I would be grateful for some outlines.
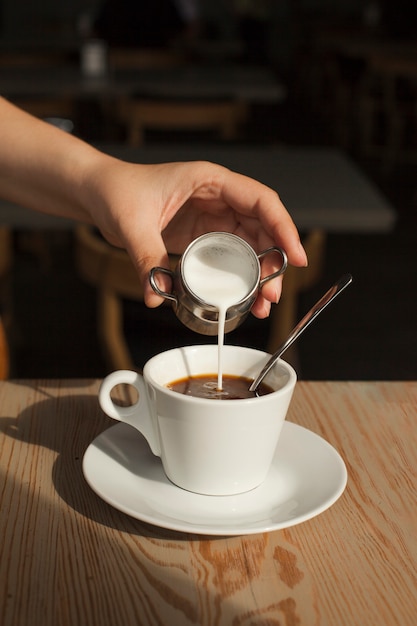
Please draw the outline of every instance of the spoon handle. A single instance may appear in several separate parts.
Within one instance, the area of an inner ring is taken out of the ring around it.
[[[351,283],[353,279],[351,274],[345,274],[326,292],[298,323],[294,328],[288,337],[271,357],[255,380],[250,384],[249,391],[255,392],[262,381],[272,368],[275,363],[279,358],[294,342],[299,336],[316,318],[324,309],[331,302]]]

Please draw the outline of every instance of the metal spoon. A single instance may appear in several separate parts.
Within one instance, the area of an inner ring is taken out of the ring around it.
[[[335,299],[353,280],[351,274],[345,274],[328,290],[298,323],[294,328],[288,337],[271,357],[255,380],[250,384],[249,391],[256,393],[259,386],[264,378],[269,372],[280,357],[295,341],[306,328],[310,325],[329,303]]]

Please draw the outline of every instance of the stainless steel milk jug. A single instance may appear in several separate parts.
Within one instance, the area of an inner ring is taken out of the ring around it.
[[[197,333],[208,335],[218,335],[219,309],[202,297],[203,287],[200,291],[198,282],[199,276],[195,274],[194,268],[196,259],[205,257],[214,259],[213,263],[224,272],[227,280],[229,267],[238,268],[240,276],[245,282],[245,295],[228,307],[226,314],[224,332],[229,332],[237,327],[246,317],[256,299],[259,289],[268,281],[282,274],[287,269],[287,256],[284,250],[278,247],[271,247],[265,250],[258,255],[248,243],[236,235],[224,232],[212,232],[203,235],[191,242],[181,257],[174,271],[161,267],[153,267],[150,273],[150,282],[153,289],[157,294],[172,302],[175,313],[182,323]],[[276,253],[281,257],[281,264],[280,269],[261,279],[261,270],[260,261],[265,255]],[[156,278],[159,273],[168,274],[172,279],[172,293],[163,291],[159,288]],[[233,272],[229,277],[233,282]]]

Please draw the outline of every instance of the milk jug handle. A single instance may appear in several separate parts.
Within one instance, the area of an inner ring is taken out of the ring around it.
[[[258,256],[259,260],[268,254],[276,252],[281,256],[282,260],[282,264],[279,270],[265,277],[260,280],[260,288],[268,281],[284,273],[287,267],[288,263],[287,255],[283,249],[279,247],[273,246],[261,252]]]
[[[160,289],[156,281],[155,275],[159,272],[170,276],[173,281],[174,276],[174,272],[166,268],[157,266],[152,268],[149,275],[149,280],[153,290],[159,295],[166,299],[171,300],[177,303],[177,299],[175,295],[171,293],[166,292]]]

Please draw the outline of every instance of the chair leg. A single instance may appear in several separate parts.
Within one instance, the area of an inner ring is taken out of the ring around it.
[[[275,352],[281,344],[288,336],[295,325],[297,314],[297,296],[294,292],[287,295],[283,294],[278,305],[273,306],[270,315],[270,331],[267,344],[267,351],[271,353]],[[283,358],[297,369],[298,363],[298,359],[296,346],[292,345],[285,353]]]
[[[11,359],[10,354],[10,345],[8,340],[13,319],[13,307],[11,289],[11,280],[10,271],[12,267],[13,259],[13,252],[12,233],[8,228],[0,227],[0,309],[1,313],[0,320],[0,380],[4,380],[8,378],[10,374],[10,363]]]
[[[287,338],[297,322],[298,302],[298,297],[301,292],[312,287],[320,278],[325,251],[326,234],[321,230],[317,229],[310,232],[305,238],[303,243],[309,260],[308,268],[297,268],[289,266],[284,276],[282,296],[278,305],[273,306],[270,315],[270,331],[267,344],[267,351],[272,353],[276,351],[281,343]],[[296,369],[298,368],[298,352],[295,344],[285,352],[284,359]]]
[[[122,305],[118,299],[109,291],[103,289],[99,292],[98,301],[98,328],[99,342],[103,349],[105,359],[111,369],[115,370],[120,369],[135,369],[130,353],[123,334],[123,316]]]
[[[10,367],[10,362],[9,349],[3,322],[0,317],[0,380],[5,380],[9,377]]]

